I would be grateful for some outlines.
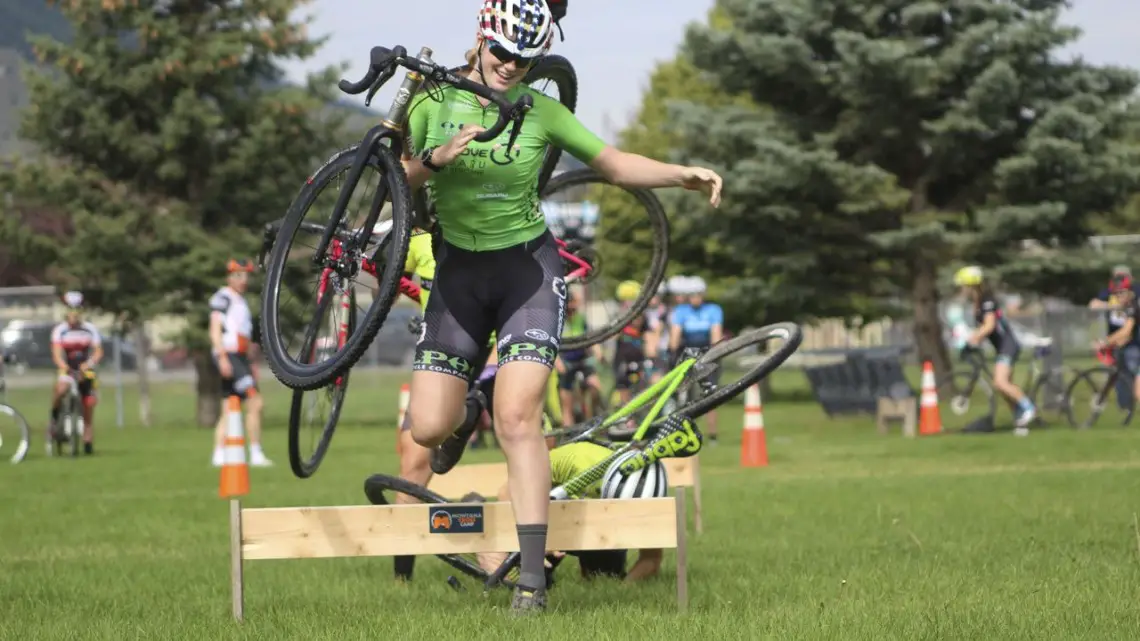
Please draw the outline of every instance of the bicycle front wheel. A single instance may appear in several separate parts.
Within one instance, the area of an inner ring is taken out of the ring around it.
[[[373,340],[396,299],[411,236],[411,190],[399,158],[391,148],[379,143],[369,158],[359,185],[386,191],[392,203],[381,212],[373,212],[373,195],[355,201],[356,192],[342,216],[333,216],[341,187],[328,188],[347,177],[359,145],[338,152],[307,182],[291,206],[278,231],[269,254],[262,302],[263,340],[267,360],[276,377],[289,388],[308,391],[323,387],[358,361]],[[320,305],[315,313],[302,308],[320,297],[322,289],[343,295],[359,290],[373,294],[367,311],[351,310],[362,315],[358,329],[336,348],[314,362],[309,356],[307,346],[323,322]],[[379,248],[370,245],[373,230],[363,228],[378,217],[392,220],[392,226]],[[315,255],[322,233],[332,226],[333,240],[323,256]],[[287,304],[296,300],[301,310]],[[295,339],[301,348],[289,347]]]
[[[1126,425],[1131,419],[1133,407],[1129,385],[1116,368],[1098,366],[1080,372],[1070,383],[1065,394],[1065,410],[1071,426],[1077,429],[1087,429],[1101,421],[1102,417],[1107,425]]]
[[[669,226],[662,204],[650,190],[617,187],[591,169],[581,169],[562,173],[552,179],[543,192],[541,207],[552,232],[566,244],[561,250],[566,271],[566,283],[581,295],[587,330],[577,336],[562,334],[561,350],[583,349],[610,338],[642,315],[663,280],[668,256]],[[618,304],[614,299],[618,283],[629,279],[640,284],[640,294],[629,304]]]
[[[937,387],[940,420],[944,432],[985,432],[994,430],[993,422],[996,409],[996,400],[993,388],[981,375],[979,370],[955,372]]]
[[[395,503],[395,493],[404,494],[423,504],[435,504],[454,503],[425,487],[395,476],[375,474],[366,479],[364,486],[365,495],[373,505],[387,505]],[[479,565],[476,554],[442,554],[437,557],[466,575],[485,581],[491,575]],[[503,584],[511,588],[515,587],[512,582],[504,580]],[[390,498],[386,493],[393,493]]]
[[[288,453],[291,469],[298,478],[308,478],[316,472],[327,452],[336,429],[347,391],[350,370],[336,377],[323,388],[313,391],[293,390],[288,432]],[[318,305],[340,305],[347,317],[330,325],[331,334],[317,339],[310,347],[309,353],[315,361],[320,351],[329,349],[328,345],[337,346],[355,331],[355,292],[351,289],[346,296],[337,297],[329,296]],[[302,433],[303,427],[308,434],[308,439]],[[308,440],[308,449],[302,445]],[[305,456],[304,451],[312,452]]]
[[[784,322],[770,325],[746,332],[727,340],[721,340],[701,355],[689,371],[688,397],[676,412],[695,419],[723,404],[773,372],[797,350],[803,339],[802,329],[796,323]],[[724,384],[719,382],[719,378],[727,371],[735,370],[742,367],[748,368],[737,380]],[[762,355],[757,348],[753,356],[745,353],[766,344],[773,340],[781,341],[779,346]]]
[[[17,464],[24,460],[30,446],[30,427],[22,415],[14,407],[0,402],[0,457],[6,458],[12,464]]]

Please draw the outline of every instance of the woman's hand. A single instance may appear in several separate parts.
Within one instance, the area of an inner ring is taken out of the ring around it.
[[[720,203],[720,197],[722,185],[722,178],[712,170],[700,167],[686,167],[682,177],[682,186],[688,190],[705,192],[708,196],[710,204],[714,207],[718,207]]]
[[[431,159],[432,163],[440,167],[444,167],[450,164],[464,152],[475,136],[486,130],[484,128],[476,125],[465,125],[461,131],[435,150]]]

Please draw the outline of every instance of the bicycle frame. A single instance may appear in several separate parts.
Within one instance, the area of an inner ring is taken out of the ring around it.
[[[656,397],[648,413],[629,442],[613,450],[611,455],[568,481],[550,490],[549,500],[565,500],[580,495],[592,484],[600,480],[616,459],[634,449],[638,449],[638,442],[644,439],[651,426],[656,424],[662,409],[683,382],[690,369],[696,364],[696,358],[690,357],[683,360],[657,382],[636,396],[628,403],[605,419],[593,422],[583,433],[569,442],[580,442],[588,439],[593,434],[629,417],[645,407]],[[647,446],[640,450],[642,454],[640,461],[631,461],[636,470],[678,453],[675,449]],[[520,552],[512,552],[484,582],[484,589],[488,590],[498,585],[520,559]],[[662,441],[677,430],[668,430],[653,442]],[[676,427],[692,429],[692,423],[685,419]],[[668,422],[671,416],[667,416],[663,421]]]

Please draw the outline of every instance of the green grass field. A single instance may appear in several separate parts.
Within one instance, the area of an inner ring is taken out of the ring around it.
[[[446,587],[450,569],[434,558],[420,558],[413,585],[395,585],[389,559],[266,561],[246,564],[246,623],[236,624],[230,616],[227,503],[216,496],[218,471],[209,466],[211,435],[193,426],[193,386],[182,384],[156,387],[156,427],[115,429],[113,395],[107,389],[101,408],[97,456],[82,460],[45,459],[40,438],[48,391],[13,391],[8,398],[36,423],[37,442],[26,462],[0,470],[0,639],[24,640],[393,639],[810,639],[875,640],[1136,639],[1140,625],[1139,445],[1131,430],[1118,428],[1078,433],[1062,426],[1019,439],[1005,434],[907,439],[878,436],[869,418],[828,420],[813,403],[765,399],[770,467],[744,470],[738,466],[740,406],[721,411],[722,443],[702,453],[705,534],[690,538],[690,612],[676,613],[671,551],[661,577],[643,586],[581,581],[572,559],[561,568],[546,617],[514,621],[503,611],[510,595],[504,590],[484,599],[471,580],[463,594]],[[287,391],[269,387],[265,448],[277,467],[253,470],[248,507],[365,504],[361,483],[371,472],[395,470],[394,427],[400,376],[355,374],[342,424],[322,469],[309,481],[293,478],[286,460]],[[790,371],[776,381],[778,391],[794,392],[803,375]],[[464,462],[497,460],[500,453],[469,453]],[[128,417],[135,415],[134,395],[127,390]]]

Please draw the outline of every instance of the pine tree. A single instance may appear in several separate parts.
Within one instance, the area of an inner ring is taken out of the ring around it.
[[[67,0],[56,4],[73,27],[73,39],[66,43],[39,36],[31,41],[43,68],[26,71],[31,104],[24,114],[22,135],[36,145],[42,156],[21,161],[6,177],[17,208],[34,202],[67,213],[73,234],[47,251],[58,265],[59,278],[89,289],[102,308],[140,319],[160,313],[185,314],[191,326],[186,339],[194,350],[199,379],[198,424],[212,425],[220,409],[217,373],[205,351],[206,301],[223,282],[226,257],[255,254],[263,224],[281,216],[312,168],[338,144],[343,117],[327,109],[334,69],[312,78],[304,88],[282,83],[281,60],[310,57],[321,43],[307,36],[305,23],[290,19],[301,0]],[[20,241],[43,254],[46,242]],[[6,225],[8,235],[28,234]]]
[[[1137,188],[1137,153],[1124,136],[1135,119],[1128,101],[1138,82],[1134,71],[1063,59],[1058,51],[1078,37],[1079,31],[1058,23],[1064,0],[720,0],[729,28],[691,27],[682,51],[726,92],[744,92],[773,111],[751,116],[733,107],[691,105],[684,110],[687,155],[725,168],[728,220],[752,220],[731,230],[739,247],[771,247],[773,237],[794,248],[770,261],[820,261],[821,279],[843,278],[843,272],[865,274],[867,269],[849,260],[868,261],[864,239],[878,247],[873,259],[911,300],[919,355],[944,372],[949,364],[939,318],[939,269],[960,258],[1004,267],[1011,272],[1058,268],[1058,261],[1019,256],[1020,240],[1038,239],[1049,247],[1070,248],[1083,244],[1095,214],[1115,210]],[[869,293],[854,282],[852,295]],[[836,240],[847,254],[836,254]]]

